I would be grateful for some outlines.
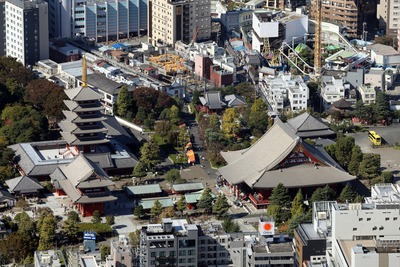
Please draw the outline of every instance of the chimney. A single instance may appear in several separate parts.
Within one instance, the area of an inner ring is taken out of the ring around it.
[[[87,86],[87,65],[86,58],[83,54],[82,59],[82,83],[81,87],[86,88]]]

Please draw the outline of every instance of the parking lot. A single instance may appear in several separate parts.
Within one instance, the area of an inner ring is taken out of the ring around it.
[[[384,143],[382,147],[374,147],[368,137],[368,132],[361,132],[349,134],[355,138],[355,143],[360,146],[363,153],[375,153],[381,155],[381,165],[385,170],[392,171],[398,176],[400,171],[400,150],[393,147],[396,143],[400,145],[400,124],[393,124],[387,127],[368,127],[367,130],[373,130],[377,132],[383,139]]]

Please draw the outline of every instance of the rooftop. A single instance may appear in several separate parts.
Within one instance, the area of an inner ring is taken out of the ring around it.
[[[126,187],[126,191],[128,195],[133,196],[138,196],[148,194],[155,194],[160,193],[162,192],[161,188],[159,184],[150,184],[146,185],[130,186]]]

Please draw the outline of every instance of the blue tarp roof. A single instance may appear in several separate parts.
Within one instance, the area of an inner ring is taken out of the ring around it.
[[[117,43],[112,46],[114,49],[121,49],[122,47],[122,49],[126,48],[126,45]]]
[[[241,51],[247,49],[243,46],[238,46],[233,49],[236,51]]]

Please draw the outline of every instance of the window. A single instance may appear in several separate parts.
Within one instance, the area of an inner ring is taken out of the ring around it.
[[[397,217],[394,217],[393,220],[396,221],[397,219]]]
[[[367,218],[367,221],[370,221],[371,219],[372,218]]]
[[[353,231],[357,231],[357,228],[353,228]]]
[[[359,218],[359,221],[363,221],[363,218]]]
[[[385,221],[389,221],[390,218],[386,217],[385,220]]]
[[[156,252],[151,252],[151,257],[156,257]]]
[[[159,256],[161,257],[165,257],[166,253],[165,251],[161,251],[160,253],[159,251]]]

